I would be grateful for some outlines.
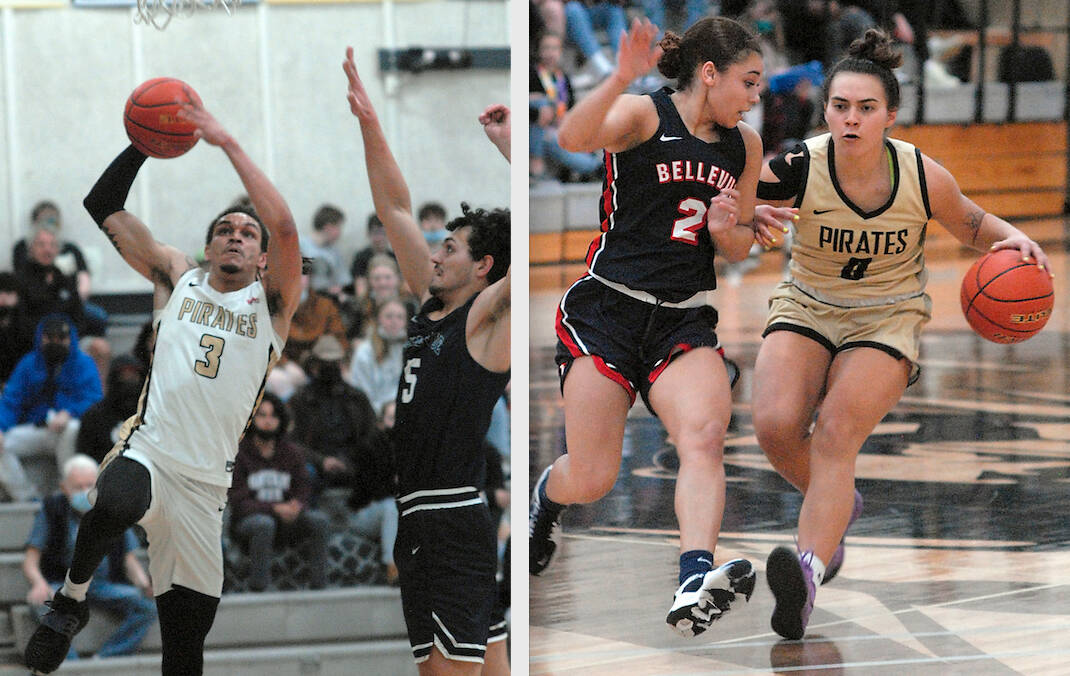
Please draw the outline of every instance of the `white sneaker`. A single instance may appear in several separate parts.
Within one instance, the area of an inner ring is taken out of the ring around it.
[[[714,622],[731,609],[731,603],[741,595],[748,602],[755,588],[756,574],[750,562],[744,559],[735,559],[703,574],[696,574],[685,580],[674,594],[674,602],[665,620],[682,637],[694,637],[704,632]]]

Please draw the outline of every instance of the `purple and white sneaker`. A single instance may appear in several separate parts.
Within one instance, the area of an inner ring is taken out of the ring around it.
[[[766,574],[768,583],[776,602],[771,621],[771,626],[776,633],[786,638],[796,640],[803,638],[813,608],[816,591],[811,564],[814,552],[808,551],[801,554],[790,548],[782,546],[773,549],[767,560]]]

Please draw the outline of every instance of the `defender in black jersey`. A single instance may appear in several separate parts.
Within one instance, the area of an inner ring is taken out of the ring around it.
[[[395,434],[397,459],[399,524],[395,552],[410,643],[421,674],[462,673],[508,674],[504,618],[496,607],[496,524],[492,523],[484,494],[486,463],[482,447],[494,405],[509,379],[510,278],[509,273],[510,220],[508,210],[472,210],[462,203],[463,216],[446,225],[451,234],[432,256],[412,213],[408,189],[389,148],[372,105],[362,85],[350,49],[343,67],[348,77],[350,109],[360,122],[369,181],[377,214],[384,224],[404,277],[412,291],[424,299],[424,305],[410,324],[397,400]],[[480,119],[491,139],[508,158],[508,108],[490,108]]]
[[[754,240],[751,221],[761,157],[759,134],[740,122],[744,112],[757,102],[762,63],[758,41],[739,24],[723,17],[698,21],[681,37],[667,32],[658,50],[651,47],[658,28],[637,20],[621,44],[618,70],[567,114],[557,136],[561,146],[577,152],[604,149],[606,175],[600,206],[602,232],[587,251],[588,272],[564,294],[557,312],[558,362],[565,401],[565,421],[568,453],[555,461],[537,480],[529,514],[530,572],[539,575],[548,564],[555,548],[551,535],[566,504],[597,501],[611,489],[618,473],[626,415],[637,394],[660,419],[677,446],[680,463],[675,504],[681,539],[679,584],[666,620],[681,636],[697,636],[742,596],[749,599],[756,578],[750,563],[740,558],[715,567],[714,556],[725,501],[723,442],[731,412],[730,380],[715,333],[716,313],[706,300],[715,286],[714,255],[742,260]],[[664,89],[645,97],[623,94],[630,81],[648,71],[655,61],[663,74],[678,81],[676,90]]]
[[[758,196],[765,201],[754,219],[759,241],[765,243],[797,214],[792,241],[790,275],[773,293],[767,326],[755,366],[752,409],[756,437],[775,469],[804,495],[798,523],[797,548],[776,547],[767,560],[766,575],[775,598],[772,628],[790,640],[804,637],[818,587],[836,575],[844,560],[844,533],[862,511],[862,497],[854,487],[854,468],[861,446],[880,420],[894,407],[917,371],[921,332],[930,315],[923,250],[927,222],[933,217],[965,245],[978,249],[1018,249],[1023,258],[1046,268],[1048,260],[1039,245],[1006,221],[985,212],[964,195],[949,172],[912,145],[886,137],[895,120],[901,96],[893,69],[902,61],[887,35],[872,29],[850,46],[849,55],[835,65],[824,83],[824,114],[830,132],[809,139],[764,166]]]

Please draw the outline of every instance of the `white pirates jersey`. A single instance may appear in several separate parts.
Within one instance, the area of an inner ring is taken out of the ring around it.
[[[166,305],[154,313],[156,341],[149,370],[137,413],[124,424],[117,450],[121,454],[144,455],[154,463],[163,464],[188,477],[211,484],[229,486],[240,439],[248,425],[264,389],[267,373],[277,360],[285,341],[277,335],[271,322],[263,284],[259,280],[240,290],[222,293],[209,286],[207,272],[196,267],[180,277]]]
[[[886,204],[869,213],[851,202],[843,192],[836,178],[834,148],[828,133],[805,140],[804,144],[807,166],[804,180],[797,201],[799,220],[794,226],[790,271],[791,282],[806,294],[824,302],[841,307],[858,307],[891,304],[924,294],[926,281],[923,248],[927,221],[931,218],[921,154],[912,144],[893,139],[886,139],[892,174],[892,192]]]

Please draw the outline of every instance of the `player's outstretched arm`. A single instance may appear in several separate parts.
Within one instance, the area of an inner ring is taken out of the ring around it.
[[[503,372],[509,369],[510,363],[511,267],[503,277],[480,292],[473,304],[468,316],[466,328],[466,340],[470,354],[483,367],[495,372]]]
[[[214,117],[201,105],[185,103],[180,114],[197,126],[196,135],[212,145],[219,147],[227,156],[243,184],[255,210],[270,234],[266,270],[262,276],[276,330],[283,337],[288,334],[289,322],[300,300],[301,260],[297,228],[287,202],[262,170],[251,160],[238,143]]]
[[[123,259],[135,270],[153,283],[156,290],[165,300],[173,289],[173,285],[184,272],[195,266],[195,262],[176,248],[158,242],[144,223],[133,214],[125,210],[125,202],[137,173],[147,157],[131,145],[122,152],[107,168],[84,199],[83,205]]]
[[[403,277],[413,292],[422,299],[426,296],[432,273],[429,247],[412,214],[411,199],[407,185],[386,140],[374,108],[359,76],[353,57],[353,48],[348,46],[343,68],[348,80],[347,96],[352,114],[358,119],[362,134],[367,173],[376,213],[383,223]]]
[[[943,167],[927,156],[922,156],[933,219],[937,220],[962,243],[977,250],[1018,249],[1024,261],[1033,261],[1051,274],[1049,260],[1040,246],[1020,230],[1001,218],[987,212],[963,194],[953,176]]]
[[[492,104],[485,109],[478,118],[491,142],[498,148],[507,161],[511,161],[510,150],[511,126],[511,116],[510,109],[502,104]]]

